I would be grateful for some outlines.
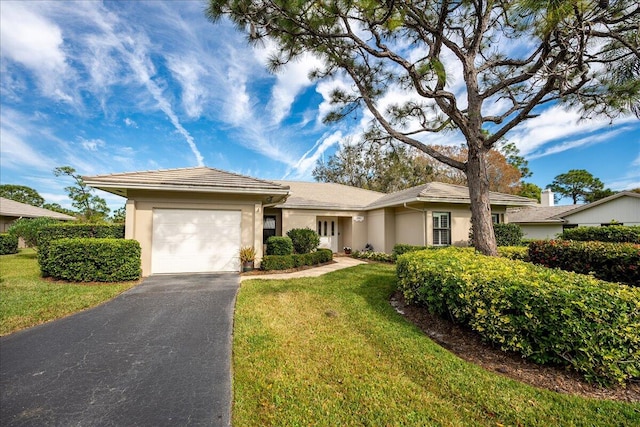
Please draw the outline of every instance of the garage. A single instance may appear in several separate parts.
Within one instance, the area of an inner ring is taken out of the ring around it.
[[[241,242],[241,211],[181,209],[153,209],[151,268],[152,274],[169,273],[226,272],[240,270],[239,253]]]

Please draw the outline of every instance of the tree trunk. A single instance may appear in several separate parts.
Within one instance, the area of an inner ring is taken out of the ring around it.
[[[486,150],[482,148],[479,149],[472,144],[468,144],[469,148],[466,172],[471,203],[473,235],[473,244],[477,250],[486,255],[497,256],[497,247],[491,214],[491,208],[489,194],[489,186],[486,161]]]

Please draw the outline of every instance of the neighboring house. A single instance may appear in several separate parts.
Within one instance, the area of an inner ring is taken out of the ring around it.
[[[507,211],[510,223],[516,223],[521,227],[525,238],[534,239],[553,239],[565,229],[581,226],[605,226],[614,223],[621,225],[640,225],[640,194],[632,192],[620,192],[592,203],[580,205],[554,206],[553,195],[550,190],[546,190],[542,193],[541,204],[529,207],[509,208]]]
[[[238,251],[243,245],[256,247],[258,263],[263,255],[263,244],[270,235],[285,235],[290,229],[307,227],[317,231],[321,239],[321,246],[340,253],[346,246],[362,250],[368,242],[377,251],[390,252],[396,243],[423,245],[467,245],[471,215],[468,187],[433,182],[390,194],[386,194],[338,184],[284,181],[268,181],[204,167],[128,173],[82,177],[88,185],[126,198],[126,237],[138,240],[141,244],[143,275],[163,273],[227,271],[239,271]],[[504,222],[507,207],[533,205],[535,201],[522,197],[492,192],[490,196],[495,221]]]
[[[46,217],[66,221],[72,221],[77,219],[75,217],[64,214],[46,209],[30,205],[4,198],[0,197],[0,232],[6,232],[14,221],[21,218],[33,218]]]

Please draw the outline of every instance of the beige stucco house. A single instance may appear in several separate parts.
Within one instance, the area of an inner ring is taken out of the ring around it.
[[[507,210],[509,222],[518,224],[521,228],[525,238],[534,239],[553,239],[565,229],[581,226],[605,226],[613,223],[621,225],[640,225],[640,194],[626,191],[620,192],[592,203],[581,205],[554,206],[553,195],[550,190],[545,190],[542,194],[540,205],[511,208]]]
[[[390,252],[396,243],[420,245],[467,245],[471,214],[467,187],[433,182],[394,193],[386,194],[338,184],[285,181],[268,181],[205,167],[139,172],[83,177],[88,185],[126,198],[126,238],[136,239],[141,243],[143,276],[160,273],[229,271],[239,271],[238,251],[242,246],[252,246],[257,250],[257,262],[263,257],[264,243],[270,235],[285,235],[290,229],[307,227],[318,231],[322,246],[341,253],[345,246],[362,250],[368,243],[377,251]],[[494,221],[507,221],[506,213],[507,207],[534,205],[534,200],[501,193],[490,193]]]

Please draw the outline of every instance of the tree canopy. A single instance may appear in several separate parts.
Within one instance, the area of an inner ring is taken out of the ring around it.
[[[0,196],[8,199],[38,207],[42,207],[44,203],[44,198],[34,189],[28,186],[8,184],[0,185]]]
[[[106,201],[102,198],[92,193],[93,189],[89,188],[84,182],[81,176],[77,174],[75,169],[69,166],[62,166],[54,169],[54,176],[67,176],[73,179],[74,184],[65,188],[69,197],[72,201],[72,206],[78,210],[85,220],[93,222],[105,220],[110,210],[107,206]]]
[[[348,79],[353,90],[336,88],[330,97],[335,108],[324,120],[339,120],[363,108],[372,118],[366,137],[374,141],[396,140],[414,147],[466,175],[470,191],[474,245],[485,254],[497,254],[490,212],[487,156],[500,140],[521,123],[536,116],[541,106],[560,102],[581,108],[584,115],[603,114],[613,116],[630,112],[638,102],[640,92],[635,65],[640,57],[638,33],[640,18],[640,4],[626,0],[598,1],[589,0],[441,1],[418,1],[332,0],[317,2],[210,0],[206,13],[213,22],[226,15],[255,43],[267,38],[278,46],[270,62],[273,71],[304,54],[310,54],[322,60],[323,66],[312,73],[313,78]],[[465,142],[468,154],[464,160],[454,158],[425,143],[430,133],[455,129]],[[620,72],[620,64],[629,64],[630,73]]]
[[[556,176],[551,184],[547,187],[555,193],[556,202],[561,196],[571,198],[575,205],[579,201],[588,202],[592,202],[616,193],[611,190],[604,188],[604,185],[600,179],[595,177],[589,172],[583,169],[573,169],[565,173]]]

